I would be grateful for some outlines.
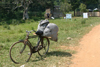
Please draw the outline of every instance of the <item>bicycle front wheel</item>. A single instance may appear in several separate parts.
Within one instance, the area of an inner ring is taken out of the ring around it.
[[[32,52],[30,46],[24,44],[24,41],[20,42],[19,40],[18,42],[14,43],[11,47],[9,52],[11,60],[15,63],[17,64],[22,63],[28,62],[32,54]]]
[[[39,43],[39,48],[42,47],[42,49],[38,51],[38,53],[41,57],[45,56],[49,49],[49,43],[50,45],[49,40],[48,38],[42,38],[40,42]]]

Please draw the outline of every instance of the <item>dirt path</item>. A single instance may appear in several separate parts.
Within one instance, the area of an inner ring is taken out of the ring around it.
[[[69,66],[72,67],[100,67],[100,25],[99,25],[95,27],[91,30],[91,31],[82,38],[80,44],[78,51],[78,52],[79,53],[75,54],[75,58],[72,60],[73,64]]]

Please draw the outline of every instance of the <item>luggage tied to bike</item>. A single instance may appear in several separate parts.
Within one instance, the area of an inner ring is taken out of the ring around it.
[[[57,25],[53,23],[49,23],[49,21],[47,20],[41,20],[39,24],[38,23],[38,27],[37,31],[42,31],[43,32],[42,36],[51,37],[50,39],[54,41],[57,41],[58,39],[58,26]]]

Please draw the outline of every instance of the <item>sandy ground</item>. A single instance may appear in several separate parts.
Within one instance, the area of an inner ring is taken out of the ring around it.
[[[71,63],[70,67],[100,67],[100,25],[96,26],[89,32],[89,33],[84,36],[83,37],[80,42],[80,45],[78,49],[77,50],[77,51],[79,53],[75,54],[73,61],[72,59],[72,65]]]

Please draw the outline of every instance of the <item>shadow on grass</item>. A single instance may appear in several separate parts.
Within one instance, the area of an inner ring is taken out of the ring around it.
[[[45,57],[39,57],[41,56],[35,57],[38,59],[32,60],[32,62],[36,62],[42,60],[44,60],[44,58],[52,56],[56,56],[65,57],[71,57],[73,55],[71,53],[62,51],[51,51],[53,52],[48,52]]]
[[[40,57],[36,57],[33,61],[32,59],[32,62],[37,62],[41,60],[44,60],[44,58],[39,56]]]
[[[53,52],[49,52],[48,51],[47,56],[58,56],[65,57],[63,56],[71,57],[73,55],[71,53],[60,51],[51,51]]]

